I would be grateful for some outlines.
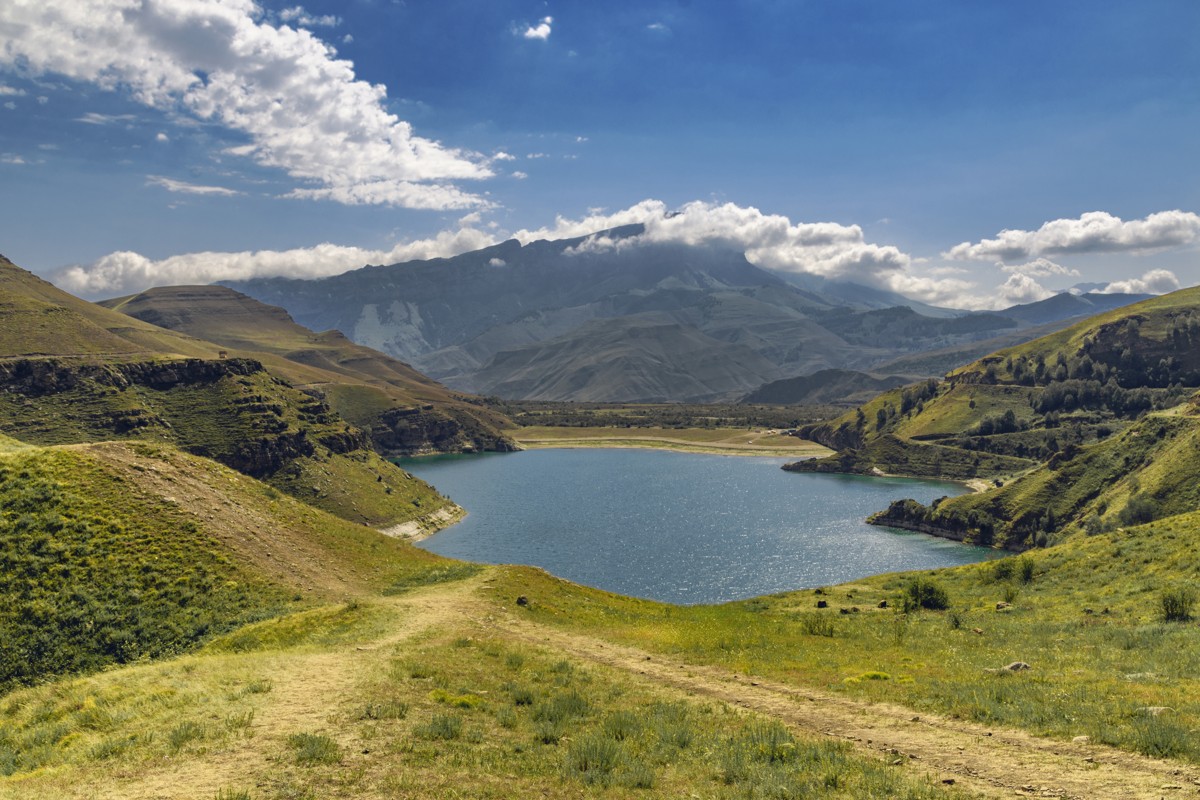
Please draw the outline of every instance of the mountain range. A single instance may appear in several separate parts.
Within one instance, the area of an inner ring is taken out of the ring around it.
[[[285,308],[299,324],[314,330],[338,329],[352,340],[399,359],[456,390],[511,399],[670,402],[734,401],[768,383],[833,368],[872,371],[888,361],[935,349],[978,345],[980,355],[997,348],[987,342],[1019,333],[1034,326],[1119,306],[1140,298],[1127,295],[1063,295],[1061,299],[995,313],[964,313],[924,306],[890,292],[808,276],[784,275],[753,266],[740,249],[720,244],[645,243],[638,239],[642,226],[628,226],[584,237],[522,244],[514,240],[455,257],[364,268],[318,280],[267,278],[226,284],[267,304]],[[934,374],[918,369],[905,377]]]

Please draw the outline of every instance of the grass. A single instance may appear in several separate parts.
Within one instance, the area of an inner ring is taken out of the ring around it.
[[[229,561],[225,549],[190,518],[166,502],[133,494],[121,477],[79,451],[33,449],[0,458],[0,574],[7,578],[0,583],[0,690],[47,676],[96,669],[105,665],[161,657],[186,650],[205,639],[262,617],[277,614],[289,605],[287,592]]]
[[[1092,537],[1078,535],[1059,547],[994,562],[936,571],[918,577],[943,589],[948,611],[899,611],[915,582],[912,575],[884,575],[833,588],[785,594],[719,606],[677,607],[580,588],[533,570],[508,572],[497,590],[504,596],[520,590],[532,600],[524,613],[539,621],[611,639],[688,662],[717,664],[737,673],[821,687],[870,700],[880,700],[988,724],[1024,728],[1037,734],[1066,739],[1081,736],[1150,755],[1169,750],[1172,757],[1200,763],[1200,743],[1182,734],[1200,725],[1200,643],[1192,625],[1164,621],[1163,597],[1177,610],[1179,588],[1200,573],[1200,559],[1191,544],[1200,525],[1200,512]],[[1033,670],[1010,674],[996,670],[1017,660],[1032,664]],[[1169,716],[1147,718],[1144,708],[1162,706],[1175,710]],[[863,610],[857,614],[838,613],[853,606]],[[824,600],[829,608],[816,610],[816,600]]]
[[[193,796],[238,797],[244,786],[257,786],[253,797],[382,796],[408,798],[462,794],[483,798],[522,796],[573,798],[586,791],[614,797],[775,797],[852,798],[877,796],[925,800],[960,797],[959,793],[841,744],[800,737],[761,717],[718,703],[697,701],[615,671],[564,661],[559,653],[491,637],[467,619],[389,648],[358,650],[341,642],[298,651],[209,652],[19,691],[4,698],[0,710],[6,721],[0,740],[0,798],[79,796],[81,788],[98,795],[121,794],[147,776],[187,775]],[[322,693],[302,689],[336,663],[349,670],[338,691]],[[733,748],[745,765],[722,780],[722,754]],[[307,612],[299,616],[320,631],[323,622]],[[303,719],[312,712],[320,722],[280,722]]]

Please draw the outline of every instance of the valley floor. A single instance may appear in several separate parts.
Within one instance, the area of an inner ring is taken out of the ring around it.
[[[984,797],[1152,798],[1195,795],[1200,778],[1197,768],[1096,745],[1040,739],[1019,731],[982,726],[671,658],[538,621],[511,595],[511,568],[489,567],[464,580],[304,613],[303,635],[290,640],[280,631],[297,622],[267,621],[218,640],[199,654],[14,692],[0,706],[9,734],[77,740],[62,761],[0,779],[0,798],[122,798],[515,797],[578,797],[586,784],[611,789],[605,796],[755,797],[764,781],[796,781],[756,754],[777,753],[780,768],[803,774],[795,759],[809,758],[823,789],[778,796],[942,798]],[[638,732],[653,724],[653,738]]]
[[[518,443],[527,448],[570,447],[598,447],[645,448],[730,455],[806,458],[828,456],[832,451],[819,444],[769,429],[691,428],[679,429],[665,428],[576,427],[528,426],[508,432]]]

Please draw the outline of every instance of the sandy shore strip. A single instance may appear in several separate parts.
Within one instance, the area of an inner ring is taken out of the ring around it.
[[[387,536],[405,539],[411,542],[418,542],[459,521],[465,517],[467,513],[464,509],[455,504],[451,503],[423,517],[378,530]]]

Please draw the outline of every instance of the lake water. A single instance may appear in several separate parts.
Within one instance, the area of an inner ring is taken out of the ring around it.
[[[883,572],[959,565],[994,557],[996,552],[923,535],[866,525],[863,519],[896,499],[908,497],[924,502],[965,491],[959,484],[907,479],[789,473],[778,468],[789,459],[708,455],[629,449],[541,449],[515,453],[409,459],[398,462],[468,510],[468,518],[422,542],[420,546],[443,555],[479,562],[532,564],[569,580],[623,594],[683,604],[719,602],[794,589],[823,586]]]

